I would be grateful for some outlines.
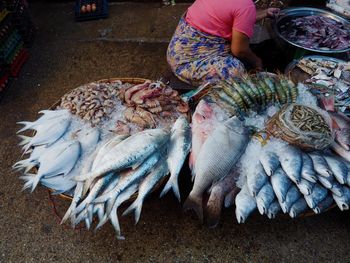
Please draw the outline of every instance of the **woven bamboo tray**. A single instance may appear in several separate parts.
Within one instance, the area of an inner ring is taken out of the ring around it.
[[[135,84],[135,85],[144,83],[146,81],[152,81],[152,80],[141,78],[119,78],[115,77],[115,78],[102,79],[97,81],[93,81],[96,83],[108,83],[106,84],[112,83],[117,81],[121,81],[122,83],[126,83]],[[170,176],[166,176],[168,177],[165,177],[160,181],[158,183],[154,188],[152,191],[153,192],[159,189],[165,182],[168,178]],[[58,194],[57,196],[61,197],[63,199],[72,200],[72,196],[62,193],[64,194]],[[51,110],[55,110],[59,105],[61,101],[62,100],[57,100],[50,108]],[[134,201],[137,197],[137,192],[126,202],[129,202]],[[52,193],[55,191],[49,188],[47,189]],[[37,173],[37,168],[34,168],[36,171]]]

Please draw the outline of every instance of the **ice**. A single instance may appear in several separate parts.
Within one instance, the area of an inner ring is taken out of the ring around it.
[[[296,102],[297,104],[301,104],[307,106],[317,106],[317,98],[313,95],[312,95],[307,86],[301,83],[298,83],[297,87],[298,91],[298,97]]]

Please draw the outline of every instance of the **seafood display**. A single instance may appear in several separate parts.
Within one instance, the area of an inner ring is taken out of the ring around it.
[[[17,133],[33,131],[32,136],[20,135],[23,153],[30,156],[14,164],[14,169],[23,171],[24,189],[34,190],[39,183],[51,189],[54,194],[64,194],[72,197],[71,204],[62,221],[70,220],[73,227],[83,221],[87,228],[91,227],[95,214],[99,220],[98,229],[109,220],[116,230],[117,238],[122,239],[117,210],[123,202],[136,198],[124,214],[134,212],[136,224],[139,221],[143,203],[147,196],[170,175],[161,196],[165,194],[171,189],[180,200],[178,176],[191,147],[191,130],[187,117],[188,105],[179,97],[178,93],[160,82],[152,82],[147,80],[141,84],[124,83],[120,81],[104,83],[91,83],[80,87],[63,96],[57,109],[41,111],[42,116],[33,122],[18,122],[23,126]],[[130,119],[126,115],[129,110],[134,111]]]
[[[288,21],[284,24],[280,26],[280,31],[283,36],[290,41],[299,45],[303,47],[314,49],[325,50],[341,50],[346,49],[350,47],[350,30],[349,26],[339,21],[337,21],[329,17],[316,15],[310,15],[292,19]]]
[[[336,205],[342,210],[348,209],[350,204],[349,188],[350,164],[350,144],[348,129],[350,120],[340,113],[324,111],[317,106],[317,100],[308,92],[307,87],[301,84],[290,86],[296,89],[295,103],[282,104],[276,91],[272,97],[276,97],[275,103],[269,102],[257,112],[255,107],[243,108],[239,116],[229,109],[236,107],[223,96],[214,97],[210,94],[228,90],[218,90],[225,84],[219,83],[208,88],[198,104],[192,118],[192,146],[189,162],[194,182],[193,188],[184,204],[184,210],[194,210],[201,221],[205,220],[212,228],[218,224],[222,206],[229,207],[235,204],[237,221],[242,224],[253,211],[257,210],[271,219],[276,217],[279,213],[287,213],[293,218],[310,211],[320,213]],[[268,78],[276,87],[281,81],[293,83],[285,77],[271,77],[266,74],[259,79]],[[264,87],[256,85],[258,91]],[[205,205],[202,200],[208,200]],[[208,199],[204,198],[207,193]]]
[[[307,74],[304,82],[309,85],[310,89],[315,95],[330,98],[334,98],[335,107],[340,111],[350,116],[350,63],[336,59],[322,56],[311,56],[302,58],[294,66]],[[289,71],[292,72],[295,68],[290,67]]]

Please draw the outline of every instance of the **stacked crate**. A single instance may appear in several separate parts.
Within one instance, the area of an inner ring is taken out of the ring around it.
[[[0,97],[7,88],[13,78],[18,76],[21,68],[28,58],[28,51],[27,47],[31,44],[34,32],[34,27],[31,21],[27,4],[25,0],[9,1],[3,1],[0,2]]]

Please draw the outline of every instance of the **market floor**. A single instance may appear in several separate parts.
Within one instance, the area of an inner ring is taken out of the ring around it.
[[[318,216],[295,219],[281,216],[274,220],[269,220],[257,214],[253,216],[243,225],[237,224],[233,209],[225,209],[220,225],[214,229],[209,229],[198,222],[193,215],[182,214],[181,206],[171,194],[160,200],[155,195],[146,201],[139,224],[134,226],[133,217],[124,217],[120,219],[123,234],[127,237],[125,241],[116,241],[112,226],[108,224],[96,233],[82,229],[75,231],[64,225],[59,225],[59,219],[54,212],[46,190],[39,187],[33,194],[21,192],[22,182],[18,179],[19,175],[11,171],[11,165],[21,157],[16,135],[17,121],[36,119],[38,110],[48,108],[66,92],[80,84],[95,80],[117,76],[159,78],[168,72],[165,56],[166,46],[179,18],[186,8],[186,5],[161,8],[159,4],[113,4],[110,9],[110,19],[75,24],[73,20],[72,4],[43,4],[37,3],[32,5],[34,19],[38,29],[34,44],[30,50],[31,56],[14,85],[9,89],[0,103],[0,136],[1,140],[0,155],[0,262],[235,262],[350,262],[350,213],[334,210]],[[55,198],[59,215],[63,214],[68,205],[68,201]]]

